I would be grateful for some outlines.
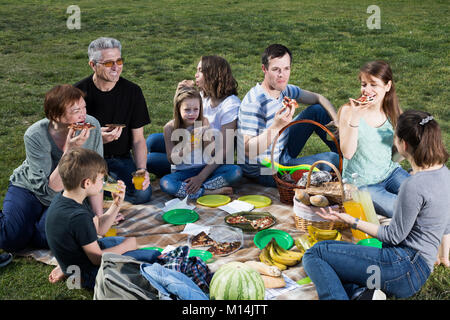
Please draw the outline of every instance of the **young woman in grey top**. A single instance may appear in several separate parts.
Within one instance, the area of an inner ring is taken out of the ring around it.
[[[380,289],[389,296],[405,298],[413,295],[421,288],[432,271],[437,255],[440,242],[444,235],[450,233],[450,200],[447,196],[450,192],[450,173],[445,164],[449,157],[442,140],[439,125],[428,112],[408,110],[398,118],[394,142],[399,152],[410,162],[413,174],[402,183],[392,220],[388,226],[380,226],[356,219],[345,213],[320,215],[326,219],[345,222],[357,229],[383,241],[383,248],[367,247],[346,242],[332,241],[319,242],[306,252],[303,258],[303,264],[307,273],[315,284],[320,299],[350,299],[362,292],[366,293],[374,289]]]
[[[17,251],[27,247],[42,248],[48,248],[45,232],[45,213],[54,196],[63,190],[63,184],[57,168],[60,159],[64,153],[76,147],[81,147],[93,150],[103,156],[103,148],[100,125],[95,118],[87,115],[83,92],[71,85],[58,85],[46,93],[44,104],[45,118],[34,123],[26,130],[24,138],[26,158],[20,166],[16,168],[10,178],[10,183],[3,204],[3,209],[0,213],[0,248],[9,251]],[[102,194],[90,198],[90,203],[95,214],[102,214]],[[77,122],[87,122],[92,124],[96,127],[92,129],[75,130],[68,127],[69,125]]]

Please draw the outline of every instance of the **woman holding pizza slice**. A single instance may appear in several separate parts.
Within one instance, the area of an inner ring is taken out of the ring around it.
[[[359,76],[362,97],[356,100],[351,98],[349,103],[342,106],[338,113],[340,145],[344,159],[343,168],[343,177],[351,182],[356,173],[358,177],[354,182],[358,187],[365,186],[370,193],[376,210],[378,214],[391,218],[393,214],[399,188],[401,184],[409,175],[397,162],[392,161],[392,156],[394,133],[398,118],[401,113],[395,89],[392,71],[388,63],[381,61],[373,61],[366,64],[360,69]]]
[[[81,147],[93,150],[103,156],[103,146],[99,122],[93,117],[86,114],[86,104],[84,100],[84,92],[68,84],[56,86],[46,93],[44,104],[45,118],[31,125],[26,131],[24,135],[26,158],[22,164],[12,172],[8,189],[3,202],[3,209],[0,213],[0,248],[13,252],[29,247],[38,248],[48,248],[45,230],[45,223],[46,211],[54,196],[63,190],[63,185],[57,166],[63,154],[76,147]],[[103,194],[90,197],[89,202],[94,212],[99,215],[103,213]],[[82,130],[77,130],[72,126],[76,123],[83,126]],[[86,123],[92,124],[88,129]]]

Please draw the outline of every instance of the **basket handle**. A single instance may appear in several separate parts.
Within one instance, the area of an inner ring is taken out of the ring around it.
[[[303,123],[309,123],[318,126],[322,129],[329,134],[335,144],[336,145],[339,157],[339,171],[342,172],[343,162],[343,156],[340,147],[339,143],[333,133],[327,128],[323,125],[315,121],[307,119],[304,119],[300,120],[294,121],[288,124],[280,130],[275,138],[272,143],[271,154],[271,162],[272,172],[276,174],[274,164],[274,150],[276,143],[278,139],[285,130],[289,127],[296,124]]]
[[[331,163],[327,161],[323,160],[318,160],[312,164],[308,174],[307,180],[305,188],[306,190],[310,185],[311,177],[313,169],[319,164],[322,163],[327,165],[331,167],[335,172],[340,184],[341,188],[341,192],[342,202],[346,201],[345,200],[344,186],[343,185],[342,177],[338,169]]]

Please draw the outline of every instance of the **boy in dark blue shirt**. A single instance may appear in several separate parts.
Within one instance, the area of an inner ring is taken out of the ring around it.
[[[154,251],[137,250],[136,237],[111,237],[98,239],[98,235],[104,235],[110,228],[118,215],[120,207],[123,202],[125,193],[125,184],[119,180],[118,185],[119,192],[112,193],[113,203],[109,209],[101,216],[96,216],[85,201],[87,197],[100,193],[103,187],[104,176],[108,170],[105,160],[95,152],[87,149],[79,148],[65,153],[59,162],[58,168],[64,187],[63,194],[56,195],[47,211],[46,226],[46,233],[48,244],[58,262],[59,266],[54,269],[49,276],[49,281],[53,283],[61,280],[69,275],[68,269],[71,265],[79,267],[81,272],[81,286],[88,288],[93,288],[95,284],[95,279],[101,260],[103,252],[110,252],[118,254],[127,254],[140,260],[151,261],[159,254]]]

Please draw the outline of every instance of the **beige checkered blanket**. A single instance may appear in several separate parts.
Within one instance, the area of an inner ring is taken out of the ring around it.
[[[120,211],[126,219],[116,226],[118,236],[132,236],[137,237],[138,247],[156,246],[163,248],[169,245],[176,246],[187,245],[188,235],[181,233],[186,225],[173,225],[165,223],[162,219],[164,204],[173,198],[159,190],[158,182],[153,182],[153,194],[151,202],[144,205],[124,205]],[[248,180],[244,180],[234,189],[234,193],[230,198],[234,200],[241,196],[255,194],[264,195],[272,199],[272,204],[267,207],[255,209],[253,211],[266,211],[271,213],[278,221],[272,228],[283,230],[289,233],[294,239],[302,234],[295,226],[293,207],[279,202],[279,194],[277,188],[268,188],[252,183]],[[223,257],[216,257],[208,266],[213,273],[223,264],[233,261],[245,261],[252,260],[259,261],[258,256],[260,251],[253,242],[255,233],[244,232],[244,244],[242,248],[233,254]],[[207,226],[212,225],[225,225],[224,218],[229,214],[221,209],[201,206],[190,200],[187,204],[195,204],[199,219],[194,223]],[[317,299],[317,294],[313,284],[307,284],[286,292],[278,296],[277,299],[301,299],[306,300]],[[23,255],[31,256],[37,260],[47,264],[57,265],[56,260],[48,249],[22,252]],[[296,282],[306,275],[301,264],[289,268],[282,273]],[[350,239],[351,234],[348,230],[343,233],[344,239]]]

